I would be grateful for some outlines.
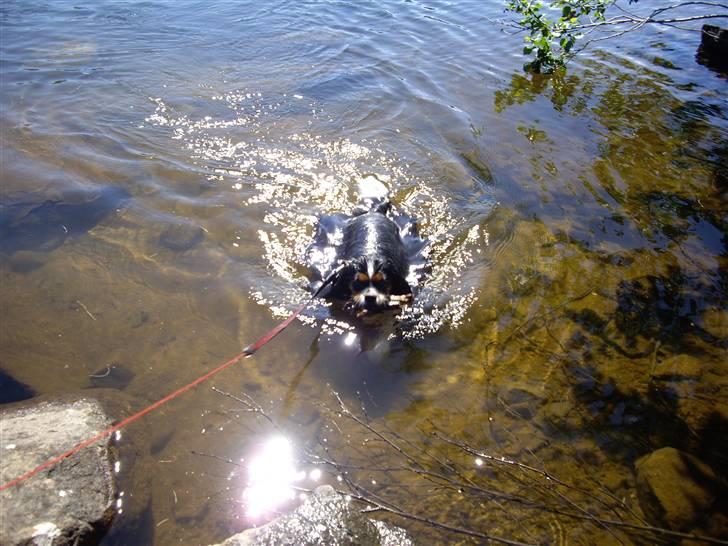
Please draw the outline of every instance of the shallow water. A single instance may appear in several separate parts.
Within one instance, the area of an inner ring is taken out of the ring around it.
[[[310,470],[318,455],[351,467],[348,476],[410,512],[524,542],[587,544],[615,539],[598,525],[461,486],[474,482],[554,508],[537,479],[494,469],[482,473],[462,444],[542,469],[593,494],[605,492],[627,504],[615,518],[639,522],[633,467],[638,457],[667,445],[692,452],[721,472],[725,470],[726,393],[726,191],[728,152],[725,77],[694,62],[700,34],[670,28],[602,43],[575,59],[566,74],[549,77],[522,74],[521,42],[491,21],[503,16],[501,3],[463,2],[98,2],[91,5],[8,1],[2,5],[0,136],[3,148],[0,268],[0,368],[41,396],[103,388],[128,414],[221,363],[268,330],[307,296],[302,258],[317,216],[354,207],[357,179],[374,174],[389,186],[396,208],[418,218],[422,235],[431,241],[432,269],[413,308],[376,330],[361,331],[319,304],[255,356],[211,382],[217,389],[238,397],[249,396],[293,443],[297,465]],[[276,428],[242,403],[204,385],[130,428],[121,440],[124,507],[106,543],[209,544],[252,524],[243,495],[251,453]],[[431,466],[459,468],[445,485],[429,475],[404,470],[403,455],[341,412],[334,391],[349,408],[362,408],[374,430],[386,430]],[[424,543],[470,539],[397,518]],[[347,468],[328,466],[322,477],[299,483],[337,483]],[[695,524],[696,533],[718,535],[723,518]],[[571,490],[576,505],[598,511],[589,498]],[[647,540],[620,534],[626,543]]]

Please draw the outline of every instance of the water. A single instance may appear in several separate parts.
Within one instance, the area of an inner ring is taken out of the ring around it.
[[[28,394],[96,393],[114,401],[121,417],[190,381],[261,336],[305,298],[306,277],[301,258],[318,215],[352,209],[357,179],[374,174],[389,185],[397,209],[418,218],[423,235],[432,241],[432,270],[412,310],[375,331],[358,331],[320,303],[260,353],[211,383],[220,391],[253,400],[295,447],[296,465],[310,470],[318,455],[342,464],[298,485],[354,479],[405,510],[459,526],[527,542],[584,544],[613,539],[602,527],[552,511],[563,499],[550,498],[536,475],[515,475],[503,462],[485,472],[462,445],[543,469],[593,495],[606,492],[628,504],[616,514],[581,492],[567,491],[575,504],[612,519],[639,522],[633,470],[637,458],[665,445],[684,449],[723,471],[726,394],[726,91],[725,78],[694,61],[700,34],[669,28],[601,43],[581,55],[563,76],[545,77],[522,74],[521,37],[509,35],[491,20],[504,16],[500,2],[97,2],[90,5],[9,1],[2,6],[0,127],[3,149],[0,272],[2,370]],[[211,544],[252,524],[245,504],[246,462],[274,428],[244,404],[204,385],[129,429],[121,442],[124,507],[106,543]],[[407,471],[403,455],[341,412],[334,391],[351,410],[362,408],[374,430],[387,430],[430,469],[457,468],[449,480]],[[424,543],[469,539],[398,519]],[[483,494],[482,488],[523,496],[545,509]],[[722,519],[695,524],[695,532],[716,535]]]

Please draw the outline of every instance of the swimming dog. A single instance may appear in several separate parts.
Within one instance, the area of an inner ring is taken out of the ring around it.
[[[404,215],[393,215],[388,190],[376,177],[369,175],[359,183],[359,199],[356,207],[351,215],[338,214],[322,216],[318,221],[314,240],[306,252],[306,261],[314,279],[310,285],[311,292],[321,297],[343,302],[344,308],[357,317],[361,317],[408,304],[414,298],[414,290],[425,268],[425,250],[428,243],[419,237],[415,221]]]

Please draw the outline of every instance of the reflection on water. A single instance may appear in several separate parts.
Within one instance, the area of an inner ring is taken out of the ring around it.
[[[248,465],[249,481],[242,497],[247,509],[248,516],[254,519],[260,516],[277,510],[284,504],[293,500],[296,495],[292,487],[295,482],[300,480],[306,475],[300,476],[294,465],[292,445],[285,437],[272,437],[265,442],[258,453],[254,454]]]
[[[357,181],[372,174],[387,184],[396,210],[416,218],[431,247],[432,268],[411,308],[373,328],[356,328],[321,301],[263,350],[216,380],[226,392],[200,388],[130,429],[123,443],[123,512],[105,543],[214,543],[249,525],[246,508],[261,522],[271,515],[270,503],[291,498],[287,482],[356,487],[422,517],[528,543],[652,543],[665,538],[635,530],[649,522],[639,501],[635,466],[640,457],[668,446],[686,451],[724,476],[726,469],[727,234],[728,127],[725,77],[693,62],[698,36],[678,29],[645,29],[639,41],[615,40],[576,59],[567,72],[546,76],[521,74],[520,37],[505,35],[486,20],[501,16],[501,5],[478,2],[270,3],[101,2],[81,8],[66,2],[5,2],[0,9],[0,142],[3,148],[0,205],[0,377],[15,399],[80,391],[112,399],[121,418],[236,354],[308,297],[303,255],[318,216],[353,209]],[[724,506],[717,501],[683,531],[725,537]],[[403,521],[423,544],[465,540],[418,523]],[[324,473],[295,481],[312,460]],[[257,445],[274,430],[289,440]]]

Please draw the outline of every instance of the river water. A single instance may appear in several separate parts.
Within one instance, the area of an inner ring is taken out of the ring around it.
[[[452,526],[529,543],[648,543],[652,541],[577,516],[589,512],[603,518],[644,525],[635,488],[635,461],[664,446],[695,454],[719,473],[725,470],[727,380],[726,241],[728,134],[726,78],[695,60],[700,33],[675,28],[649,29],[592,45],[560,75],[524,75],[521,38],[496,22],[505,17],[502,2],[459,1],[301,2],[47,2],[7,0],[0,9],[2,182],[0,238],[0,364],[7,387],[3,398],[81,393],[114,399],[120,419],[225,361],[271,328],[307,298],[304,253],[319,215],[353,209],[358,179],[374,175],[388,186],[396,209],[415,217],[431,247],[431,268],[411,309],[364,330],[319,303],[259,353],[125,431],[120,443],[122,508],[106,544],[210,544],[294,504],[257,507],[252,462],[271,434],[284,435],[303,491],[319,483],[360,485],[359,494]],[[422,544],[485,540],[396,517]],[[700,534],[719,535],[721,518],[710,518],[687,529]],[[555,496],[545,478],[566,483]]]

